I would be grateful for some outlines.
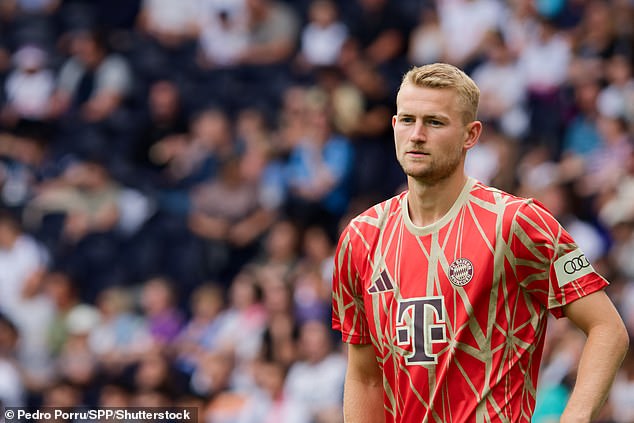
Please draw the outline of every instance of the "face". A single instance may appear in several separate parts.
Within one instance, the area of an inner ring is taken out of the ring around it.
[[[408,178],[425,183],[434,183],[448,178],[462,170],[466,151],[475,145],[481,130],[481,123],[476,121],[465,124],[457,93],[453,90],[418,87],[407,83],[399,93],[397,99],[397,114],[392,118],[397,158]]]

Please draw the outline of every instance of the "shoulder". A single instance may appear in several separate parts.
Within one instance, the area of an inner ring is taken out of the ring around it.
[[[524,227],[531,226],[535,228],[542,227],[548,227],[559,224],[549,210],[540,202],[533,198],[518,196],[484,184],[476,181],[470,193],[470,198],[471,206],[476,214],[493,214],[501,222],[505,232],[509,230],[516,231],[518,227]]]
[[[357,240],[362,237],[365,243],[367,243],[373,238],[377,237],[386,226],[395,219],[400,218],[402,207],[402,202],[406,195],[405,191],[386,200],[376,204],[354,217],[346,226],[342,234],[342,238],[347,237],[351,240]]]
[[[546,211],[546,207],[536,200],[532,198],[515,195],[494,187],[486,185],[476,180],[473,186],[470,193],[472,203],[478,204],[482,207],[487,208],[491,208],[499,213],[512,216],[516,214],[521,209],[534,207]]]

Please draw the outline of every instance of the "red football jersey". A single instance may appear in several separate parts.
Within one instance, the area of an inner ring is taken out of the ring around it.
[[[534,408],[538,373],[543,348],[548,312],[561,318],[563,305],[605,287],[608,283],[597,274],[569,235],[548,211],[533,200],[516,197],[470,179],[453,207],[442,219],[426,227],[416,227],[408,216],[406,192],[373,207],[351,221],[341,236],[336,254],[333,282],[333,327],[341,332],[343,342],[373,345],[384,374],[384,408],[387,422],[529,422]]]

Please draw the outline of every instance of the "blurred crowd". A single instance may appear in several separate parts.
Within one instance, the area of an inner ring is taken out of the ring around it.
[[[1,0],[0,5],[0,400],[3,405],[108,406],[196,405],[206,423],[245,422],[340,423],[346,350],[330,327],[330,281],[332,256],[340,228],[350,217],[404,189],[405,180],[394,156],[391,120],[400,76],[411,66],[445,60],[467,71],[481,88],[480,118],[486,125],[479,144],[468,154],[467,173],[484,182],[543,202],[573,235],[597,270],[612,283],[608,290],[634,337],[634,2],[628,0],[47,0]],[[584,336],[563,321],[551,321],[544,358],[535,422],[557,421],[572,384]],[[600,418],[602,422],[634,423],[634,353],[629,353]]]

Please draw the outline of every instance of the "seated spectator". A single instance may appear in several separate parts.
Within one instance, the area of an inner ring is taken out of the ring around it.
[[[236,379],[239,379],[239,373],[244,374],[251,361],[256,358],[260,350],[261,336],[265,328],[267,315],[262,302],[262,292],[251,269],[245,267],[239,274],[235,276],[229,288],[227,308],[222,313],[222,324],[219,331],[217,346],[218,350],[232,353],[236,360]],[[240,333],[240,337],[236,337],[236,333]]]
[[[598,121],[599,115],[597,107],[597,99],[600,89],[599,81],[594,78],[581,80],[573,87],[574,101],[574,109],[572,118],[566,128],[562,147],[561,147],[564,160],[568,156],[575,156],[582,159],[589,158],[601,144],[601,137],[598,130]]]
[[[621,117],[625,119],[630,128],[634,128],[634,75],[630,61],[626,55],[617,54],[606,60],[605,74],[607,81],[607,86],[602,87],[597,99],[599,112],[604,115],[617,118]]]
[[[186,0],[175,3],[168,0],[143,0],[138,17],[137,25],[139,30],[153,39],[161,46],[166,49],[175,48],[192,39],[196,33],[197,27],[197,12],[196,3],[191,0]]]
[[[634,354],[630,348],[621,369],[617,374],[614,385],[610,393],[610,398],[609,405],[612,410],[613,421],[617,423],[625,423],[634,421]]]
[[[315,80],[316,84],[314,88],[308,91],[309,96],[312,90],[326,95],[328,106],[332,111],[333,126],[335,130],[345,136],[349,137],[353,135],[363,117],[366,104],[366,100],[360,89],[350,82],[343,74],[341,69],[337,66],[324,66],[317,69],[315,73]]]
[[[165,277],[157,276],[145,281],[141,287],[140,306],[147,323],[149,333],[152,338],[154,343],[158,350],[165,348],[176,340],[184,325],[184,316],[181,310],[177,308],[178,301],[176,288],[173,281]]]
[[[481,64],[475,67],[472,76],[480,89],[480,99],[478,115],[480,120],[487,121],[491,125],[499,127],[504,134],[515,139],[521,139],[527,132],[529,118],[524,105],[526,88],[518,67],[501,33],[491,32],[485,36],[484,58]]]
[[[253,264],[256,268],[260,277],[283,281],[288,281],[292,274],[296,271],[298,260],[298,249],[300,238],[300,233],[299,229],[292,221],[286,220],[278,220],[271,226],[266,235],[258,256],[254,259]]]
[[[86,402],[90,404],[95,402],[99,383],[98,379],[99,367],[98,359],[90,348],[89,337],[92,330],[99,324],[100,314],[93,305],[81,304],[69,311],[66,317],[67,336],[55,361],[57,371],[60,377],[82,390]]]
[[[300,358],[290,368],[284,386],[284,396],[294,403],[301,405],[309,411],[312,421],[340,421],[342,414],[342,402],[346,359],[334,351],[329,329],[323,321],[306,321],[301,327],[299,340]]]
[[[211,108],[200,111],[191,121],[189,133],[184,136],[178,135],[163,138],[152,146],[149,151],[150,160],[157,166],[164,166],[163,174],[164,178],[163,187],[176,189],[186,192],[195,186],[216,176],[219,164],[236,152],[235,140],[228,116],[220,109]]]
[[[47,349],[53,358],[58,358],[62,352],[72,332],[76,329],[75,324],[79,328],[85,324],[91,326],[96,323],[98,317],[93,306],[81,300],[81,288],[74,276],[64,270],[53,269],[44,276],[43,285],[46,295],[50,298],[53,303],[55,308],[53,317],[48,320],[48,333],[45,339],[48,341]],[[76,316],[80,316],[79,320]]]
[[[273,222],[275,211],[265,207],[257,181],[246,179],[241,157],[232,157],[223,164],[217,178],[194,189],[191,196],[192,209],[188,217],[189,227],[195,234],[204,241],[212,277],[217,277],[223,281],[229,279],[238,272],[242,264],[251,259],[257,251],[260,238]]]
[[[0,402],[6,407],[20,407],[25,405],[26,399],[26,389],[23,376],[24,370],[18,359],[17,352],[17,348],[20,335],[18,329],[13,322],[4,315],[0,313],[0,373],[3,377],[0,380]]]
[[[293,10],[283,2],[276,0],[246,0],[248,23],[248,43],[239,58],[239,63],[257,66],[261,65],[280,64],[289,59],[294,51],[299,28],[298,18]]]
[[[159,184],[161,171],[166,167],[166,163],[155,161],[151,154],[155,145],[168,140],[185,136],[189,130],[181,92],[178,86],[171,80],[162,79],[152,83],[149,88],[147,103],[144,106],[143,116],[139,118],[138,130],[134,144],[131,148],[130,161],[133,166],[132,173],[140,176],[131,181],[141,186],[150,185],[145,188],[154,188]]]
[[[49,324],[54,312],[53,302],[45,293],[43,278],[50,259],[48,251],[31,235],[25,232],[18,219],[6,210],[0,210],[0,281],[0,312],[12,321],[20,335],[17,347],[17,358],[25,370],[27,380],[47,374],[49,357],[46,339]]]
[[[63,117],[64,131],[62,140],[63,144],[57,147],[66,152],[81,152],[87,150],[100,153],[114,153],[128,147],[116,144],[120,140],[109,137],[112,133],[121,135],[124,116],[121,111],[132,87],[132,74],[127,60],[120,55],[109,52],[103,35],[94,31],[77,31],[71,34],[70,45],[70,56],[63,64],[59,72],[59,79],[53,99],[53,115]],[[91,142],[95,145],[85,145]]]
[[[418,22],[410,34],[407,56],[410,63],[417,65],[422,65],[441,61],[446,50],[445,39],[440,24],[438,13],[435,6],[422,8]]]
[[[346,212],[350,194],[348,188],[348,184],[353,162],[353,151],[348,139],[333,132],[330,114],[322,105],[315,105],[309,112],[308,120],[304,135],[300,143],[291,152],[288,163],[288,176],[289,196],[287,208],[290,217],[297,219],[302,227],[314,222],[321,222],[333,236],[338,219]]]
[[[491,0],[450,0],[437,3],[441,26],[445,43],[443,59],[470,72],[479,61],[481,52],[487,33],[496,29],[501,21],[503,9],[501,3]]]
[[[297,58],[298,65],[306,70],[310,70],[316,67],[335,65],[338,61],[341,49],[348,36],[348,27],[339,19],[337,6],[332,0],[315,0],[310,3],[308,22],[302,29],[301,34],[299,52]]]
[[[544,18],[540,18],[537,30],[533,32],[518,57],[518,67],[526,85],[529,113],[531,117],[530,122],[530,130],[528,136],[531,142],[549,145],[555,155],[557,149],[564,120],[560,96],[562,87],[566,81],[568,70],[572,55],[570,43],[554,23]]]
[[[203,0],[201,4],[198,41],[199,49],[197,59],[198,65],[205,69],[232,67],[236,66],[248,45],[248,32],[244,0],[233,1],[213,0]]]
[[[55,81],[53,73],[47,66],[47,53],[40,47],[33,45],[24,45],[13,54],[14,68],[7,78],[4,86],[7,100],[0,114],[3,124],[12,129],[16,135],[26,134],[43,137],[48,136],[51,129],[48,124],[52,96],[55,86]]]
[[[137,360],[150,349],[153,345],[145,320],[133,311],[133,302],[132,293],[120,287],[110,287],[103,290],[98,294],[95,302],[100,314],[99,322],[90,333],[88,341],[91,350],[98,360],[103,371],[110,376],[114,377],[120,375],[124,368]]]
[[[299,20],[295,11],[285,2],[278,0],[246,0],[247,30],[247,45],[236,59],[238,69],[230,75],[228,82],[232,83],[233,90],[226,96],[229,104],[236,103],[238,108],[254,106],[270,107],[279,104],[281,92],[292,82],[289,67],[289,61],[295,53],[299,29]]]
[[[223,291],[217,284],[207,283],[196,288],[191,296],[190,301],[191,316],[176,340],[173,347],[176,357],[175,362],[181,370],[189,374],[194,373],[203,361],[207,352],[217,348],[219,330],[222,324],[222,317],[221,313],[224,308],[224,298]]]
[[[77,243],[89,234],[106,232],[114,229],[119,219],[118,197],[121,191],[120,185],[114,180],[105,166],[99,162],[86,160],[76,162],[68,166],[58,179],[48,181],[40,186],[39,191],[28,204],[27,214],[30,219],[41,219],[44,215],[52,213],[62,213],[65,217],[61,235],[64,242]]]
[[[131,381],[134,387],[136,394],[132,405],[138,407],[169,407],[178,395],[182,395],[186,392],[187,386],[187,378],[174,367],[170,358],[164,351],[158,350],[153,350],[141,356],[139,361],[132,366],[131,371]]]
[[[254,423],[264,421],[273,421],[281,423],[310,423],[312,420],[304,404],[295,401],[284,392],[284,385],[287,374],[287,370],[282,364],[272,361],[259,360],[254,367],[254,376],[258,390],[250,395],[236,421],[238,423]]]
[[[400,8],[394,3],[386,0],[358,0],[358,9],[349,21],[350,33],[346,48],[353,51],[346,53],[363,60],[367,60],[380,69],[386,72],[385,77],[399,72],[401,68],[397,66],[407,49],[406,45],[412,25],[408,17],[403,15]]]
[[[142,0],[136,22],[137,45],[131,58],[135,67],[141,75],[152,78],[162,73],[168,72],[174,78],[187,70],[187,64],[192,61],[198,29],[199,9],[197,0],[186,0],[175,2],[168,0]]]

